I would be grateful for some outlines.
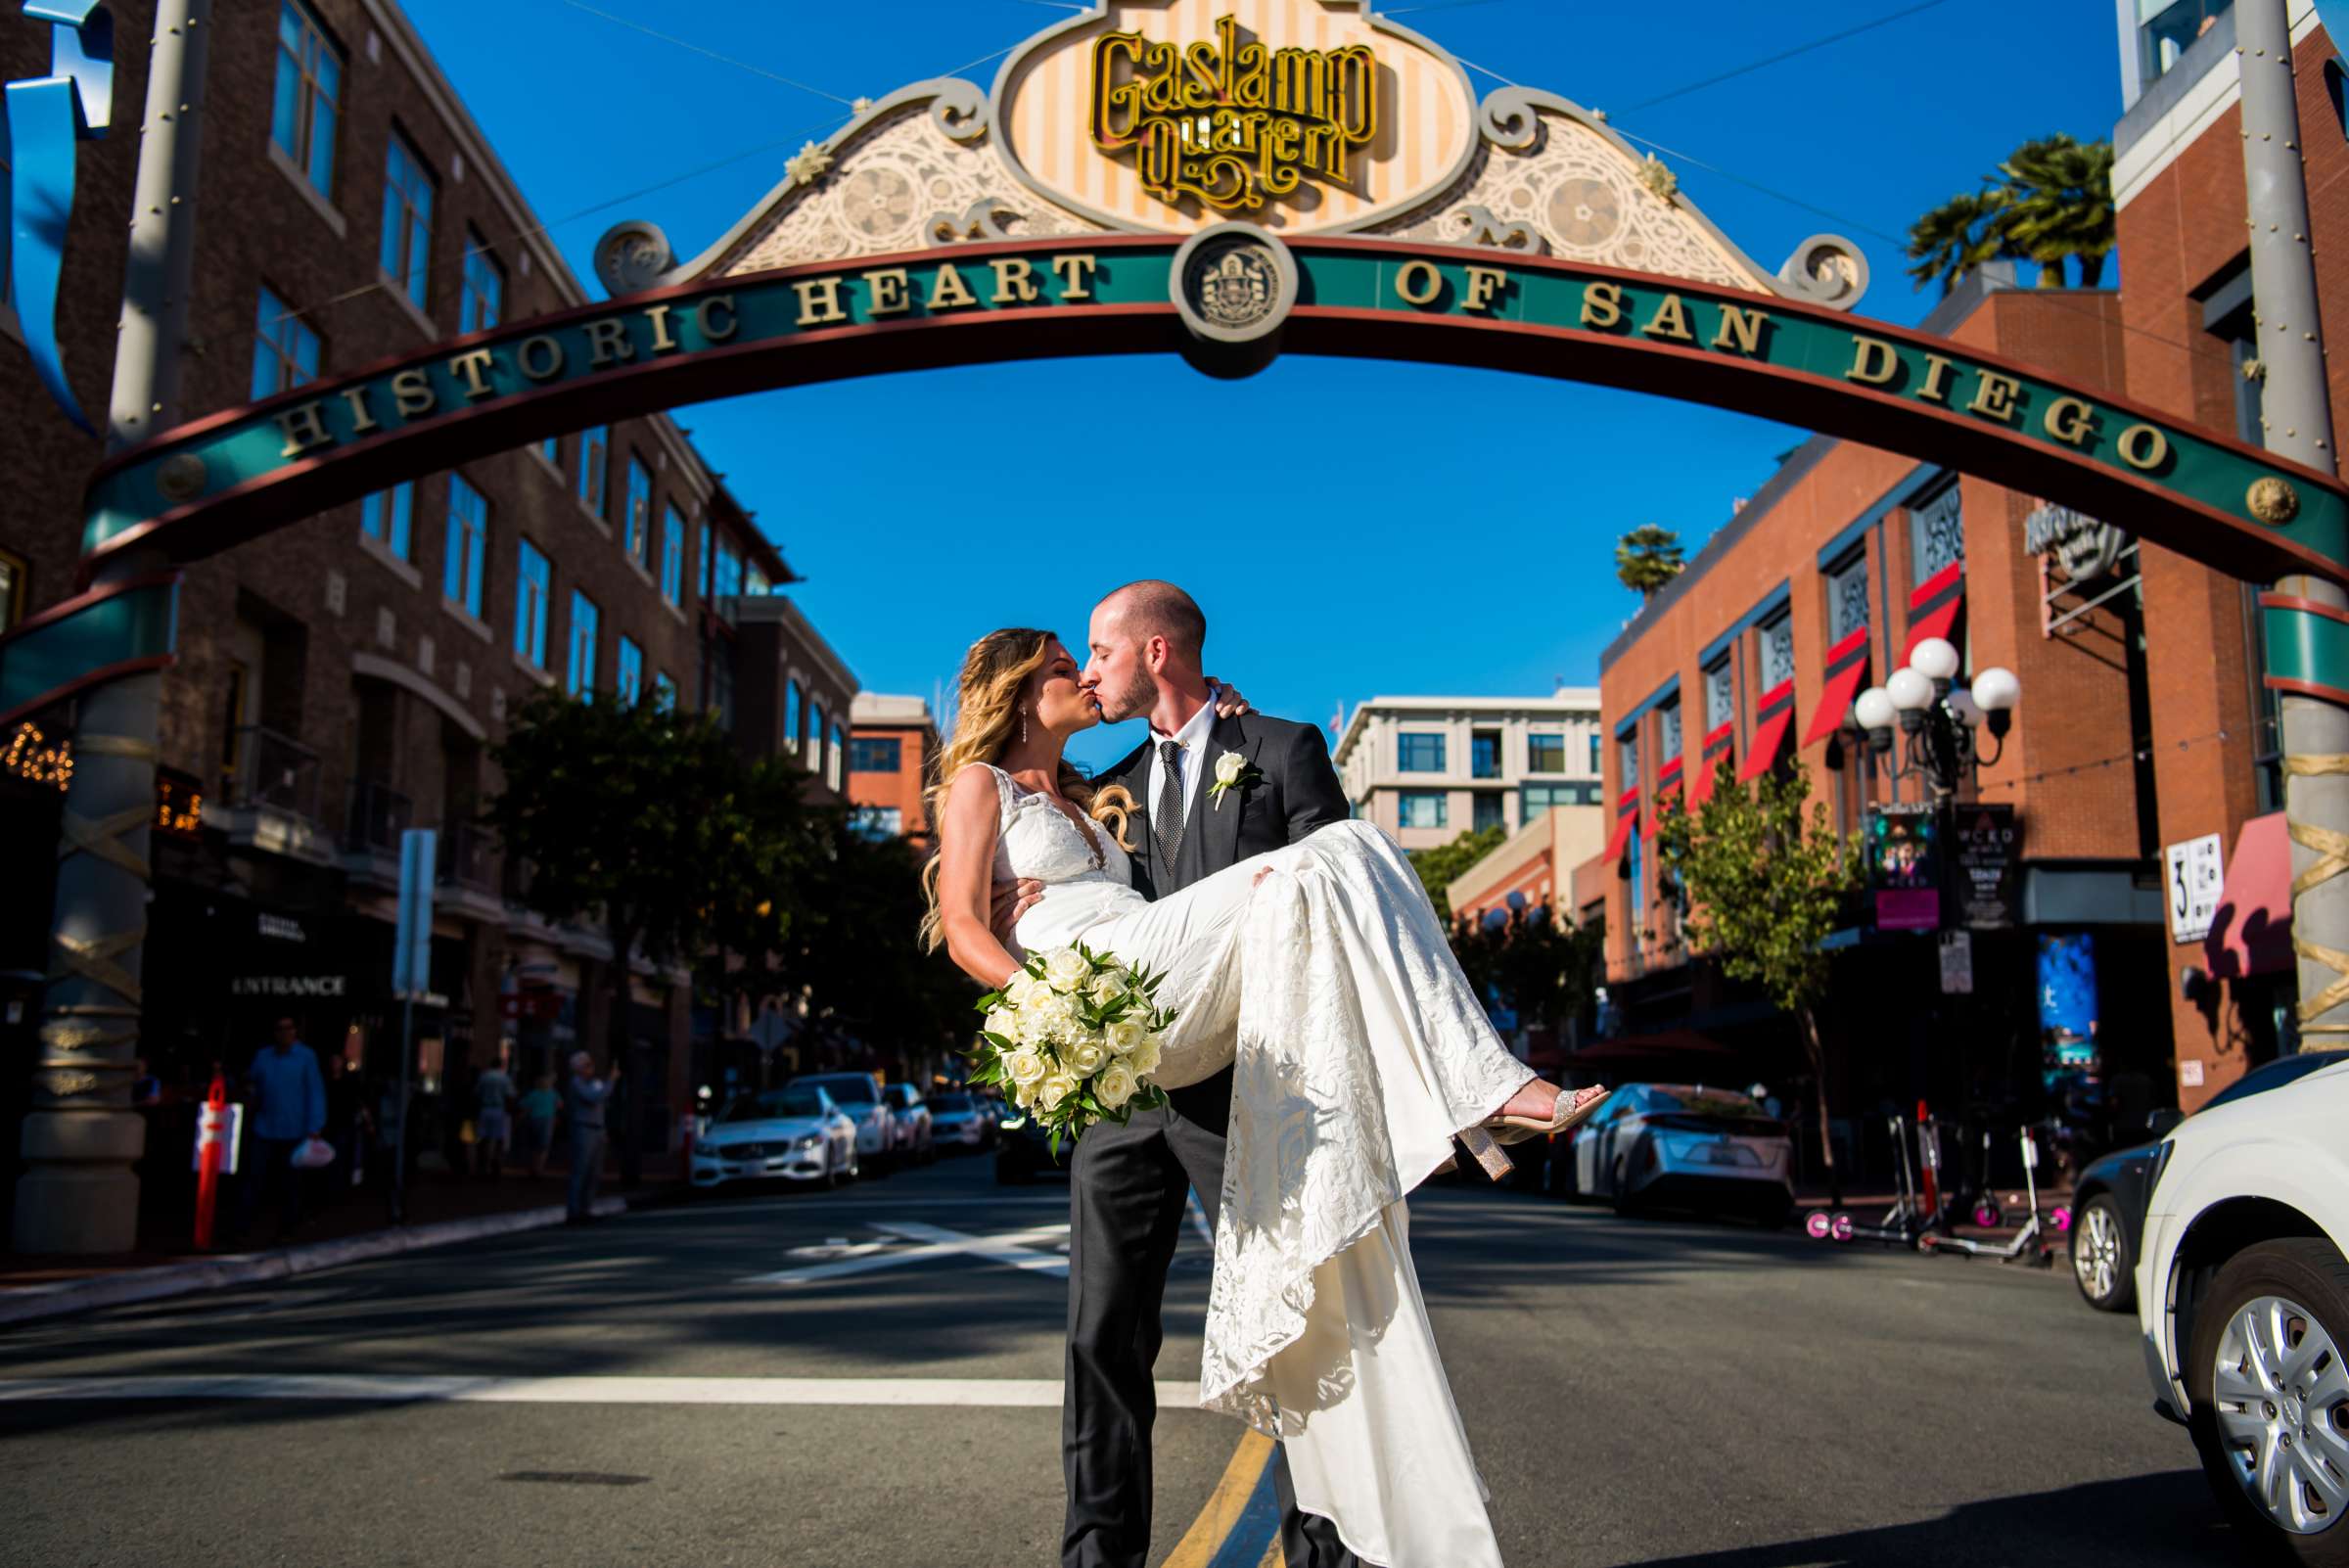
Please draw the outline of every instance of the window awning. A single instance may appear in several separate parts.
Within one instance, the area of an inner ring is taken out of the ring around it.
[[[1961,562],[1953,562],[1918,586],[1911,595],[1908,637],[1904,653],[1904,663],[1919,641],[1933,636],[1957,643],[1958,623],[1963,607],[1963,570]]]
[[[1665,762],[1660,769],[1656,794],[1660,804],[1667,796],[1677,795],[1681,791],[1683,781],[1683,758],[1674,757]]]
[[[1766,774],[1776,762],[1794,718],[1793,682],[1791,676],[1763,695],[1759,706],[1756,724],[1751,739],[1751,749],[1738,773],[1739,782],[1747,782]]]
[[[2290,843],[2283,811],[2247,820],[2239,830],[2225,870],[2220,900],[2203,944],[2206,970],[2215,979],[2236,979],[2287,970],[2293,966]]]
[[[1802,744],[1806,748],[1828,738],[1841,727],[1845,715],[1865,681],[1868,671],[1868,628],[1861,625],[1828,649],[1825,674],[1819,698]]]
[[[1688,804],[1691,808],[1699,807],[1708,799],[1714,788],[1718,769],[1733,761],[1734,742],[1734,723],[1731,719],[1717,727],[1704,737],[1695,778],[1688,791]]]
[[[1620,797],[1617,807],[1618,817],[1602,858],[1613,860],[1621,857],[1630,839],[1637,831],[1639,793],[1635,784]]]

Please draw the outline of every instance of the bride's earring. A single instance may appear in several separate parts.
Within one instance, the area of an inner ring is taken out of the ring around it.
[[[1021,724],[1020,733],[1020,744],[1025,745],[1028,739],[1028,711],[1023,708],[1020,712]]]

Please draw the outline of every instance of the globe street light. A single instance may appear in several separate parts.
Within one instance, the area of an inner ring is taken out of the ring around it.
[[[1906,663],[1881,684],[1863,691],[1853,704],[1847,733],[1850,746],[1867,766],[1880,765],[1888,778],[1919,777],[1938,803],[1946,803],[1966,780],[2000,760],[2021,687],[2013,671],[1998,666],[1977,671],[1969,689],[1953,683],[1963,663],[1958,649],[1944,638],[1920,638]],[[1906,740],[1905,755],[1896,766],[1892,755],[1895,723]],[[1977,733],[1986,727],[1995,746],[1985,755]]]

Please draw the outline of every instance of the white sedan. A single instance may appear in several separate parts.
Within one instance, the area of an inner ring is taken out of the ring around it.
[[[2333,1566],[2349,1560],[2349,1063],[2341,1063],[2261,1095],[2206,1109],[2179,1127],[2158,1150],[2136,1284],[2144,1358],[2160,1413],[2187,1424],[2220,1503],[2236,1528],[2286,1560]]]
[[[821,1088],[794,1086],[739,1095],[728,1103],[693,1146],[689,1179],[696,1188],[712,1188],[733,1181],[775,1179],[806,1180],[841,1186],[858,1175],[856,1126]]]
[[[1678,1084],[1635,1084],[1618,1086],[1598,1112],[1576,1131],[1552,1181],[1564,1176],[1575,1194],[1611,1198],[1620,1212],[1658,1205],[1735,1212],[1773,1225],[1784,1221],[1793,1207],[1792,1147],[1784,1126],[1747,1095],[1720,1088]]]

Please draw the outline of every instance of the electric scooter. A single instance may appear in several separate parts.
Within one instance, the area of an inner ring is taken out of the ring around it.
[[[2043,1238],[2046,1225],[2037,1204],[2035,1173],[2038,1165],[2038,1149],[2029,1128],[2019,1131],[2029,1216],[2013,1239],[2003,1247],[1991,1242],[1958,1237],[1938,1232],[1921,1235],[1917,1244],[1922,1251],[1954,1251],[1968,1257],[1987,1256],[2008,1261],[2020,1258],[2037,1267],[2050,1267],[2052,1260],[2052,1247]]]
[[[1806,1232],[1814,1239],[1849,1242],[1855,1239],[1874,1240],[1913,1248],[1933,1222],[1931,1210],[1920,1202],[1909,1154],[1906,1127],[1897,1114],[1887,1119],[1897,1162],[1896,1166],[1899,1189],[1894,1202],[1873,1224],[1860,1222],[1848,1212],[1812,1211],[1805,1222]]]

